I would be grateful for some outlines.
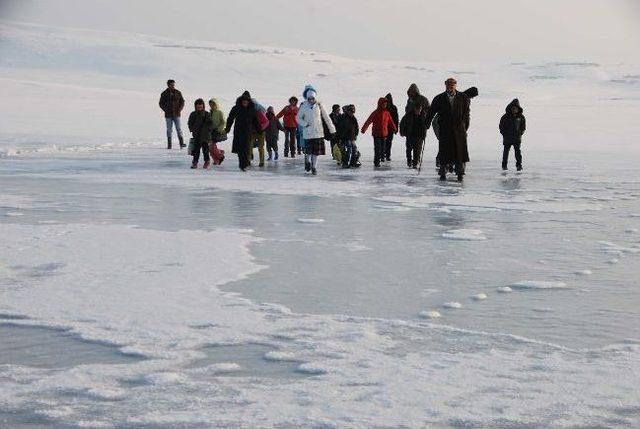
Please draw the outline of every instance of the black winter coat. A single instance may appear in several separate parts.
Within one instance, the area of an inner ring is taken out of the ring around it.
[[[360,128],[356,117],[348,114],[340,115],[336,129],[337,129],[337,134],[341,140],[346,140],[355,141],[358,137]]]
[[[197,143],[202,144],[207,143],[211,140],[211,136],[213,129],[213,121],[209,112],[203,109],[202,111],[193,111],[188,118],[188,127]]]
[[[426,138],[427,127],[426,126],[426,115],[422,112],[419,116],[414,112],[410,113],[406,113],[402,119],[400,125],[401,135],[407,138],[407,141],[411,142],[422,141]]]
[[[470,97],[463,92],[457,92],[453,104],[450,104],[447,93],[443,92],[435,97],[426,117],[426,122],[428,128],[436,114],[438,115],[439,135],[439,158],[442,163],[447,164],[456,164],[469,162],[467,142],[467,133],[470,123]]]
[[[523,109],[520,105],[518,99],[514,99],[505,109],[505,113],[501,118],[499,126],[499,130],[503,137],[503,145],[509,145],[520,144],[522,136],[526,129],[526,119],[523,113]],[[512,106],[516,106],[519,110],[517,114],[512,114]]]
[[[226,132],[229,133],[233,125],[233,136],[232,153],[245,153],[249,151],[250,145],[250,139],[254,130],[261,129],[258,117],[257,111],[252,101],[246,108],[241,105],[241,98],[238,98],[235,105],[231,110],[227,119],[226,128]]]

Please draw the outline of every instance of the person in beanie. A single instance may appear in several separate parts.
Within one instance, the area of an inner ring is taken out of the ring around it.
[[[526,119],[523,114],[523,110],[517,97],[509,103],[505,110],[505,114],[501,118],[499,125],[499,130],[503,137],[503,146],[502,169],[507,170],[508,159],[511,146],[514,147],[517,171],[522,171],[522,161],[521,146],[522,136],[526,129]]]
[[[373,111],[363,125],[361,132],[365,134],[369,126],[373,123],[372,134],[374,141],[374,166],[379,168],[381,160],[384,158],[385,142],[390,130],[393,132],[397,132],[397,125],[394,123],[390,113],[387,108],[387,98],[381,97],[378,101],[377,109]]]
[[[306,171],[311,171],[313,175],[317,175],[317,166],[318,156],[325,154],[325,125],[330,134],[335,134],[336,130],[329,116],[326,112],[321,102],[316,99],[317,92],[311,85],[307,85],[302,93],[305,100],[300,107],[297,117],[298,124],[302,127],[305,146],[305,167]]]
[[[422,153],[422,149],[426,135],[426,112],[422,111],[422,104],[415,104],[412,112],[408,112],[404,115],[400,124],[400,134],[406,138],[406,151],[407,167],[417,169]]]
[[[285,129],[281,123],[277,118],[273,107],[269,105],[266,116],[269,121],[269,125],[265,133],[266,142],[267,146],[268,157],[268,161],[271,161],[273,159],[278,160],[279,157],[278,150],[279,131],[285,131]]]
[[[344,112],[340,117],[338,121],[337,132],[341,142],[341,148],[342,158],[341,163],[343,168],[359,167],[358,154],[356,143],[360,128],[355,114],[356,110],[354,105],[349,105],[344,107]]]
[[[276,116],[277,119],[283,118],[284,126],[285,130],[284,157],[288,157],[290,152],[292,158],[295,158],[296,149],[297,121],[296,117],[298,112],[298,100],[295,96],[289,97],[289,105],[285,106]],[[301,154],[299,150],[297,154]]]
[[[391,93],[388,93],[385,97],[387,100],[387,108],[395,125],[399,125],[399,116],[397,107],[393,104],[393,98]],[[398,132],[393,132],[389,129],[385,143],[384,159],[387,161],[391,161],[391,151],[394,134]]]
[[[233,125],[233,136],[232,153],[238,154],[239,168],[244,172],[250,164],[249,158],[252,135],[256,129],[260,129],[260,124],[258,119],[258,115],[251,98],[243,94],[236,100],[236,104],[231,110],[228,117],[225,132],[229,133]]]
[[[209,99],[210,113],[212,121],[212,128],[211,141],[209,144],[209,151],[214,165],[220,165],[224,159],[224,151],[220,149],[219,150],[216,144],[226,139],[226,135],[225,131],[226,121],[225,116],[221,108],[219,101],[215,98]]]
[[[428,111],[426,120],[427,128],[429,128],[434,117],[438,114],[439,138],[439,160],[440,164],[439,171],[440,180],[446,180],[447,166],[453,164],[458,181],[462,181],[465,173],[465,166],[469,159],[467,144],[467,133],[470,123],[470,97],[463,92],[458,92],[456,79],[450,78],[445,81],[445,91],[434,98],[431,106]]]
[[[341,114],[340,109],[340,105],[334,104],[332,107],[332,111],[329,115],[334,126],[337,130],[337,125]],[[341,159],[336,157],[337,152],[333,150],[336,145],[340,146],[340,138],[336,132],[330,142],[331,144],[331,149],[332,157],[337,163],[341,163]]]
[[[167,146],[168,150],[172,148],[172,128],[175,126],[179,141],[180,148],[185,148],[180,122],[181,111],[183,110],[185,101],[180,91],[175,88],[175,81],[171,79],[167,81],[167,89],[162,92],[160,97],[159,104],[160,108],[164,111],[166,124]]]
[[[198,164],[200,152],[201,150],[205,161],[203,167],[204,169],[208,169],[210,165],[209,148],[209,142],[211,138],[211,134],[213,129],[213,122],[210,113],[205,110],[205,104],[203,99],[197,99],[194,104],[195,110],[189,115],[188,124],[189,129],[192,134],[193,143],[193,150],[191,154],[193,157],[191,168],[196,169]]]

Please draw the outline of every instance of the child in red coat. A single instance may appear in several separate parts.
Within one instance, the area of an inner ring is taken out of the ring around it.
[[[365,134],[369,126],[373,123],[372,134],[374,141],[374,166],[379,167],[381,161],[385,159],[385,143],[390,128],[393,132],[397,132],[397,126],[394,122],[390,113],[387,108],[387,100],[385,97],[381,97],[378,101],[378,105],[377,109],[373,111],[369,117],[363,125],[361,132]]]

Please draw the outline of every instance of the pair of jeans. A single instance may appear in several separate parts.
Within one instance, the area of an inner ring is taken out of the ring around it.
[[[193,154],[193,159],[192,163],[197,164],[199,160],[200,155],[200,151],[202,151],[203,157],[205,162],[209,162],[210,158],[208,142],[204,141],[206,142],[198,142],[196,148],[196,150]]]
[[[171,141],[172,133],[172,129],[175,125],[176,133],[181,140],[183,136],[180,124],[180,117],[167,117],[165,118],[166,122],[166,131],[167,139]]]
[[[422,140],[408,138],[406,142],[406,152],[407,164],[413,167],[417,167],[419,163],[422,152],[422,147],[424,143]]]
[[[284,156],[287,157],[290,151],[292,157],[296,154],[296,140],[297,128],[285,128]]]
[[[385,141],[385,151],[384,155],[388,161],[391,159],[391,154],[392,144],[394,136],[393,132],[389,132],[389,133]]]
[[[384,155],[386,140],[386,138],[382,137],[374,137],[374,164],[375,166],[379,166],[382,159],[384,159]]]
[[[522,167],[522,162],[521,145],[519,142],[514,144],[504,144],[503,152],[502,165],[503,168],[507,168],[509,154],[511,145],[512,147],[513,145],[515,154],[516,162],[516,167]]]

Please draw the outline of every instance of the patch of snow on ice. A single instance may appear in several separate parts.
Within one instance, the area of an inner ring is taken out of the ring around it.
[[[319,365],[312,363],[303,363],[296,368],[297,372],[310,375],[323,375],[328,373],[327,369]]]
[[[300,223],[307,224],[318,224],[323,223],[326,221],[324,219],[314,218],[300,218],[296,220]]]
[[[298,362],[302,359],[297,358],[295,354],[287,352],[271,351],[264,354],[264,359],[268,361],[279,362]]]
[[[503,286],[505,287],[500,287],[496,290],[500,293],[509,293],[513,291],[513,289],[512,288],[508,286]]]
[[[539,290],[562,289],[566,289],[567,285],[563,282],[545,281],[522,281],[514,283],[509,286],[514,289],[527,290]]]
[[[441,313],[437,311],[433,310],[428,310],[426,311],[422,311],[419,313],[419,317],[426,319],[434,319],[439,318],[441,317]]]
[[[451,302],[447,302],[443,304],[443,307],[449,309],[460,309],[463,307],[461,303],[453,301]]]
[[[479,293],[477,294],[472,296],[471,299],[478,301],[485,300],[487,299],[487,295],[484,293]]]
[[[483,231],[475,229],[457,229],[455,230],[450,230],[442,234],[443,238],[454,240],[471,241],[479,241],[487,239],[484,235]]]

